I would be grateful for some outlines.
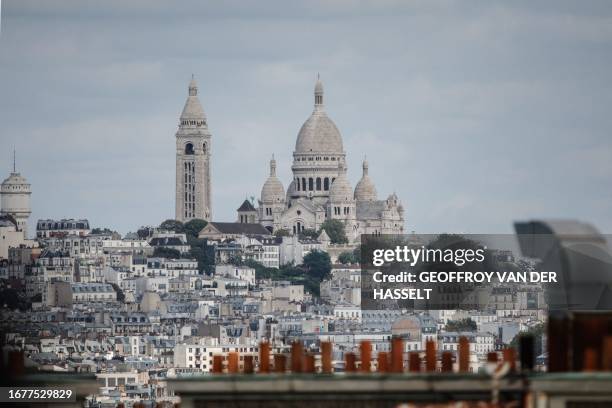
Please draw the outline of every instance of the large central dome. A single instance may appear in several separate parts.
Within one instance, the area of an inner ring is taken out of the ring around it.
[[[315,107],[313,112],[300,129],[296,142],[295,153],[301,154],[316,153],[343,153],[343,147],[342,138],[338,129],[332,120],[326,114],[323,107],[323,87],[319,78],[315,86]]]

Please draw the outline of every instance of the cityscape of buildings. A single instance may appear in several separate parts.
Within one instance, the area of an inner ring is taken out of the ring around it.
[[[519,332],[540,328],[546,313],[541,287],[513,285],[492,290],[488,310],[362,310],[361,301],[360,235],[404,234],[404,209],[395,192],[382,200],[368,174],[368,162],[364,160],[362,178],[353,190],[346,176],[346,161],[340,132],[324,111],[322,82],[318,78],[314,92],[315,109],[299,131],[293,156],[292,181],[286,190],[278,178],[275,159],[270,160],[270,174],[256,203],[246,199],[237,209],[236,219],[231,222],[215,222],[211,199],[214,179],[210,172],[212,137],[198,94],[197,83],[192,78],[176,136],[176,218],[123,235],[103,227],[93,227],[87,219],[38,219],[35,234],[27,233],[32,188],[15,167],[1,187],[0,238],[0,287],[3,305],[0,314],[3,350],[23,350],[27,366],[53,372],[85,372],[95,374],[100,388],[90,402],[94,406],[113,406],[147,400],[179,402],[167,387],[167,379],[210,373],[214,356],[238,351],[242,366],[244,356],[252,355],[257,365],[260,343],[267,340],[275,352],[288,351],[294,342],[300,342],[308,352],[317,353],[322,340],[333,342],[334,371],[344,371],[344,354],[357,350],[362,339],[372,341],[373,353],[388,352],[391,338],[402,338],[405,353],[425,350],[426,341],[435,341],[439,351],[457,351],[460,336],[468,339],[471,353],[470,371],[477,372],[485,368],[488,354],[512,343]]]

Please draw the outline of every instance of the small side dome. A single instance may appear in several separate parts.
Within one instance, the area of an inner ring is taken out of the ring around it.
[[[399,199],[396,193],[394,191],[393,193],[389,195],[386,201],[388,206],[396,206],[401,204]]]
[[[270,162],[270,174],[269,178],[265,182],[261,192],[261,201],[269,203],[272,202],[283,202],[285,198],[285,193],[284,188],[281,181],[276,177],[276,162],[273,156]]]
[[[339,174],[335,181],[332,184],[330,190],[330,200],[334,202],[353,201],[353,190],[351,186],[349,181],[346,176],[346,169],[341,161],[339,164]]]
[[[374,184],[370,178],[368,174],[368,162],[364,159],[363,166],[363,173],[362,177],[355,187],[355,191],[354,196],[355,200],[360,201],[373,201],[377,200],[377,192]]]

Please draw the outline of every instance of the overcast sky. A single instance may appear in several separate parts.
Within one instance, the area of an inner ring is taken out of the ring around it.
[[[124,233],[143,225],[153,225],[174,215],[175,132],[191,74],[195,74],[212,135],[213,212],[216,221],[235,221],[235,210],[246,196],[258,196],[267,176],[270,156],[275,152],[279,176],[286,183],[290,180],[292,153],[299,128],[312,111],[313,89],[317,71],[324,82],[327,112],[341,130],[348,159],[349,177],[354,186],[361,175],[361,161],[366,153],[380,199],[396,191],[405,205],[406,231],[497,233],[512,232],[512,221],[536,218],[576,218],[594,223],[601,231],[612,233],[612,2],[516,2],[300,1],[45,1],[3,0],[0,40],[0,176],[8,175],[12,167],[12,148],[17,148],[17,168],[33,185],[31,226],[40,218],[87,217],[93,226],[108,226]]]

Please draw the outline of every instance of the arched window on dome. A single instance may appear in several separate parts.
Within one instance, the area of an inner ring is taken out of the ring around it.
[[[192,143],[187,143],[185,146],[185,154],[188,155],[193,155],[194,153],[194,147]]]
[[[321,179],[322,178],[318,177],[316,179],[316,189],[317,191],[321,191]]]
[[[300,191],[300,187],[301,183],[300,182],[300,178],[296,178],[296,183],[297,191]]]
[[[324,179],[324,191],[328,191],[329,189],[329,179],[330,178],[326,177]]]
[[[307,189],[306,183],[306,179],[304,178],[302,178],[302,191],[306,191]]]
[[[314,189],[314,182],[313,178],[309,178],[308,181],[308,187],[309,191],[313,191]]]
[[[203,143],[203,153],[206,154],[207,154],[207,144],[205,143]]]

